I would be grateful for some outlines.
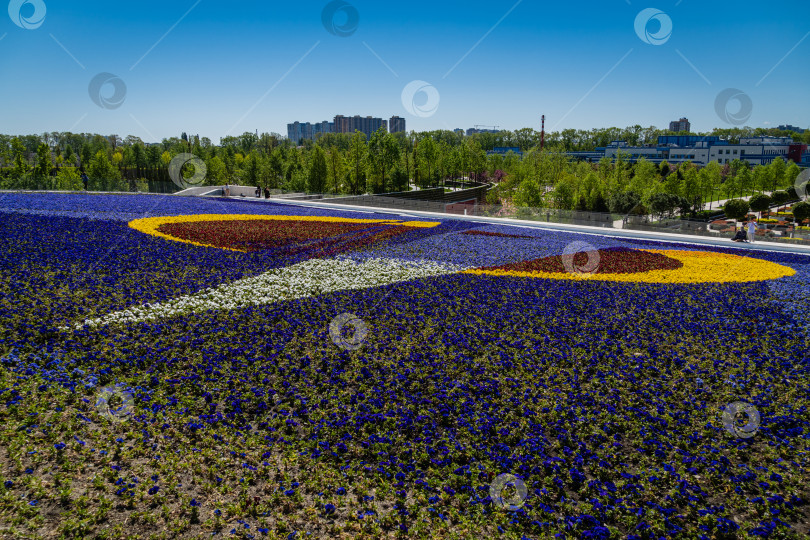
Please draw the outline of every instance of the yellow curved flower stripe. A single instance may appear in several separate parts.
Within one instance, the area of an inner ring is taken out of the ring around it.
[[[281,221],[294,221],[363,224],[382,224],[396,226],[402,226],[418,228],[430,228],[440,226],[440,222],[431,222],[388,220],[345,218],[318,216],[255,215],[223,214],[201,214],[197,215],[165,216],[137,219],[128,223],[129,227],[149,235],[163,238],[172,241],[181,242],[203,247],[211,247],[240,252],[245,251],[231,248],[226,248],[195,242],[163,233],[158,230],[162,225],[169,224],[197,222],[246,221],[264,220]]]
[[[665,250],[645,250],[646,251],[663,255],[679,261],[684,265],[680,268],[673,270],[656,270],[627,274],[591,274],[507,271],[503,270],[470,270],[463,272],[471,274],[590,281],[605,281],[651,283],[731,283],[763,281],[792,276],[796,273],[792,268],[756,258],[744,257],[731,254],[699,251]]]

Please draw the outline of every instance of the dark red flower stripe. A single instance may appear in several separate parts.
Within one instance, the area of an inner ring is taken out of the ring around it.
[[[663,255],[649,252],[624,248],[610,248],[597,250],[599,263],[594,273],[605,274],[637,273],[655,270],[675,270],[684,266],[681,262]],[[486,268],[488,270],[501,270],[521,272],[533,272],[564,273],[568,271],[561,255],[549,257],[505,265]],[[578,268],[588,267],[589,263],[589,257],[595,257],[594,253],[580,252],[573,255],[573,267]]]
[[[501,233],[481,231],[467,231],[460,234],[483,236],[498,237],[506,238],[527,239],[536,238],[531,236],[521,235],[514,235]]]
[[[387,239],[407,232],[410,228],[399,226],[323,222],[254,220],[238,220],[240,221],[192,222],[165,224],[158,228],[160,232],[182,239],[223,248],[237,249],[250,252],[269,250],[277,250],[290,255],[310,251],[314,256],[326,257],[377,244]]]

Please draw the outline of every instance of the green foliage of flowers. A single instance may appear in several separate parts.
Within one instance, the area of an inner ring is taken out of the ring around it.
[[[749,253],[796,269],[796,275],[773,283],[646,284],[423,273],[373,288],[337,289],[303,297],[280,296],[278,301],[163,315],[152,321],[70,326],[142,302],[159,302],[204,290],[213,283],[248,282],[245,294],[263,292],[261,275],[274,275],[271,256],[230,252],[170,242],[136,233],[117,221],[39,214],[41,199],[22,199],[31,214],[4,212],[0,297],[6,341],[0,358],[0,523],[19,538],[202,538],[217,534],[248,538],[553,538],[557,535],[588,538],[733,538],[745,535],[799,538],[808,534],[808,436],[810,383],[805,359],[809,344],[801,300],[810,278],[806,256]],[[455,248],[446,259],[470,257],[483,246],[489,256],[538,248],[558,255],[575,234],[493,227],[487,234],[463,234],[445,225],[436,241]],[[498,507],[489,490],[503,472],[521,477],[529,495],[514,512]],[[338,345],[329,323],[345,312],[355,314],[368,326],[367,338],[355,350]],[[742,416],[728,426],[723,411],[738,400],[753,404],[761,418],[750,438]],[[98,268],[65,285],[66,275],[96,263]],[[124,202],[142,197],[104,198],[135,214]],[[72,211],[63,199],[47,199],[64,214]],[[607,250],[619,241],[587,237]],[[102,408],[98,398],[122,390]],[[133,410],[126,409],[124,391],[132,396]],[[375,258],[394,248],[375,246]]]

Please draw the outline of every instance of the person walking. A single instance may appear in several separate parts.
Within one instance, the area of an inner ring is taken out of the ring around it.
[[[225,197],[229,197],[230,193],[230,188],[228,184],[226,184],[224,188],[224,195]]]
[[[261,198],[261,190],[260,186],[257,185],[255,191],[255,197],[257,198]]]
[[[749,219],[748,226],[748,238],[749,242],[753,243],[755,239],[756,225],[755,217],[754,219],[753,217]]]
[[[269,199],[270,197],[270,191],[268,187],[265,187],[264,191],[265,199]]]
[[[88,188],[89,179],[86,173],[82,171],[81,175],[81,179],[84,187],[85,192]]]

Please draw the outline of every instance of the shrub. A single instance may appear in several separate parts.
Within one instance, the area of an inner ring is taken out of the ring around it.
[[[649,202],[650,209],[654,215],[661,217],[667,216],[671,216],[675,209],[686,205],[683,198],[677,195],[666,193],[658,193],[650,197]]]
[[[802,222],[806,219],[810,218],[810,204],[803,201],[796,204],[792,209],[793,215],[798,222]]]
[[[632,191],[628,191],[626,192],[618,193],[611,197],[609,204],[609,208],[611,212],[619,214],[629,214],[638,207],[641,201],[641,197],[636,193]]]
[[[721,210],[716,209],[712,210],[704,210],[698,211],[694,213],[694,219],[708,220],[712,218],[721,216],[724,212]]]
[[[768,195],[762,194],[758,194],[751,197],[749,202],[749,206],[751,210],[758,212],[767,211],[770,207],[771,203],[771,199]]]
[[[772,194],[771,198],[774,204],[778,205],[782,205],[792,199],[787,191],[776,191]]]
[[[732,219],[743,219],[747,214],[750,208],[747,200],[735,199],[727,202],[724,206],[724,211],[726,216]]]

